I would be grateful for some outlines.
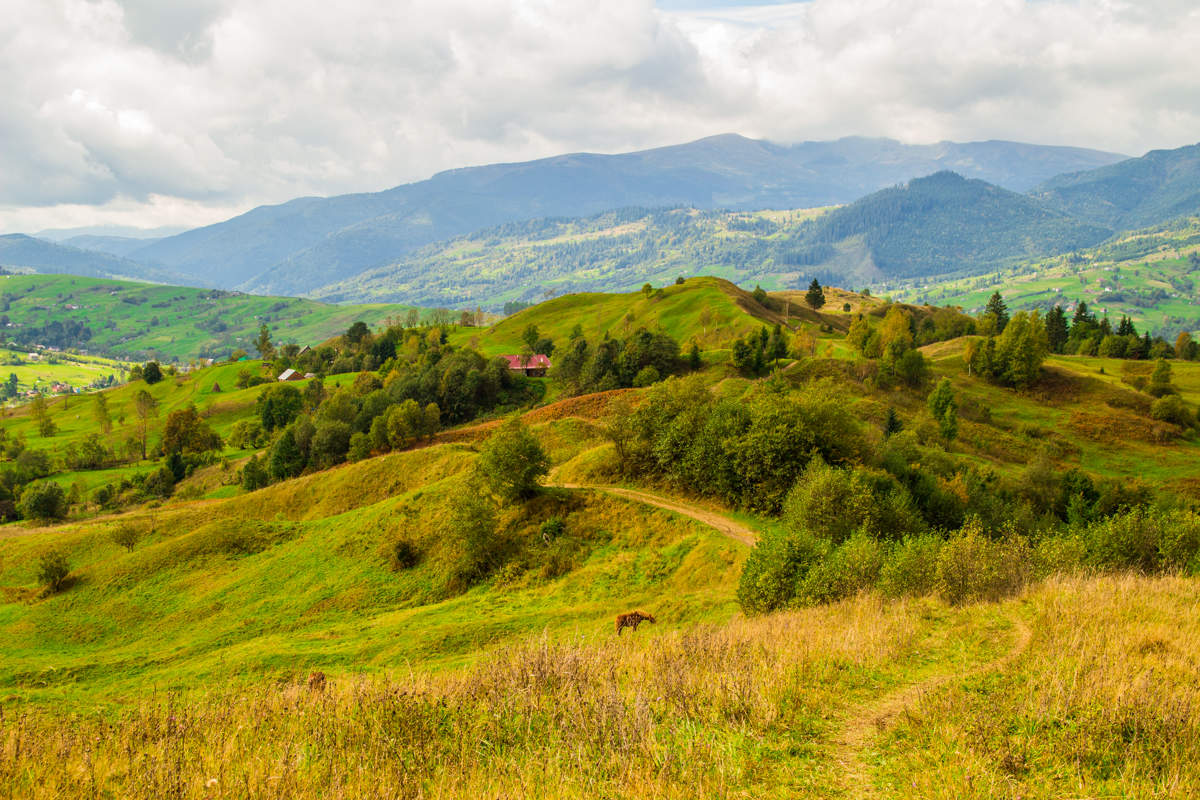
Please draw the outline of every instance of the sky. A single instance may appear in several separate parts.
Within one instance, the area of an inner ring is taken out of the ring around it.
[[[1200,141],[1200,5],[1193,0],[837,0],[759,4],[718,0],[179,0],[0,0],[0,233],[93,225],[191,226],[216,222],[258,205],[303,196],[380,190],[449,168],[581,151],[623,152],[731,132],[784,143],[859,135],[892,137],[910,143],[1001,139],[1092,147],[1134,155]]]

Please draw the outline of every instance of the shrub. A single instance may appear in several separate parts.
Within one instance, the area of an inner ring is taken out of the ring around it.
[[[650,365],[641,369],[635,376],[633,383],[634,387],[645,387],[660,381],[660,375],[658,370],[654,366]]]
[[[938,592],[947,603],[960,604],[974,600],[996,600],[1020,590],[1030,577],[1030,554],[1028,544],[1022,537],[1013,536],[1001,541],[992,541],[985,537],[978,519],[972,519],[954,536],[943,545],[938,557],[937,584]]]
[[[530,497],[540,489],[540,478],[547,474],[551,462],[535,436],[515,417],[499,428],[482,447],[479,459],[479,468],[493,491],[503,499],[510,502]]]
[[[1084,532],[1088,564],[1103,569],[1136,569],[1144,571],[1152,571],[1158,566],[1162,519],[1158,514],[1139,509],[1130,513],[1118,515],[1093,523]]]
[[[62,551],[55,549],[44,553],[38,560],[37,580],[51,593],[58,592],[64,585],[66,580],[70,573],[70,567],[67,557]]]
[[[839,547],[809,570],[797,590],[797,601],[802,604],[811,605],[832,602],[873,586],[878,580],[884,560],[884,552],[879,542],[864,532],[855,533]]]
[[[1080,537],[1072,535],[1059,535],[1045,538],[1037,543],[1033,550],[1032,570],[1035,577],[1042,578],[1055,574],[1069,574],[1079,571],[1086,559],[1086,545]]]
[[[391,549],[391,557],[393,568],[397,570],[404,570],[409,569],[417,565],[421,558],[421,553],[418,547],[412,542],[406,539],[397,539]]]
[[[323,420],[317,426],[311,442],[310,457],[313,463],[320,468],[327,468],[340,463],[344,460],[349,449],[352,432],[350,426],[346,423],[338,420],[328,421]]]
[[[1177,394],[1167,394],[1154,401],[1150,410],[1150,416],[1154,419],[1172,423],[1186,428],[1192,426],[1195,420],[1191,412]]]
[[[18,506],[22,516],[27,519],[34,519],[46,522],[65,518],[68,511],[68,505],[65,493],[61,486],[52,481],[28,485],[21,494]]]
[[[1200,518],[1193,512],[1176,512],[1167,516],[1161,529],[1159,545],[1159,553],[1161,566],[1166,569],[1175,570],[1191,575],[1200,573]]]
[[[483,579],[502,563],[506,544],[497,534],[497,519],[495,507],[479,486],[468,484],[452,498],[447,529],[448,538],[459,546],[460,554],[453,571],[453,582],[460,588],[465,588]]]
[[[368,433],[354,433],[350,440],[347,457],[349,461],[354,462],[360,461],[370,456],[372,451],[371,442],[371,437]]]
[[[565,524],[561,518],[557,517],[552,517],[543,522],[540,528],[540,532],[542,540],[547,543],[561,536],[565,530]]]
[[[881,568],[879,586],[883,594],[890,597],[919,597],[934,593],[938,585],[937,581],[939,557],[943,542],[941,538],[932,534],[917,534],[906,538],[891,550]]]
[[[163,498],[170,497],[174,490],[176,481],[174,474],[169,466],[163,465],[153,473],[146,477],[143,486],[144,490],[147,494]]]
[[[828,551],[828,543],[805,532],[790,534],[773,531],[764,535],[748,556],[739,580],[737,595],[743,611],[748,614],[763,613],[785,607],[793,601],[800,583],[811,569],[825,557]]]
[[[123,548],[129,552],[133,551],[141,537],[141,532],[134,526],[127,524],[123,524],[110,531],[109,538],[113,543]]]

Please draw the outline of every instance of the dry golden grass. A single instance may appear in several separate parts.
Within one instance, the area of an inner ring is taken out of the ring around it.
[[[1031,647],[1009,670],[982,681],[963,682],[928,696],[909,710],[881,750],[893,796],[919,798],[1200,797],[1200,614],[1200,588],[1193,579],[1113,576],[1099,578],[1055,578],[1037,587],[1027,598],[1037,610]]]
[[[305,672],[285,681],[232,690],[200,687],[188,695],[147,699],[118,712],[65,714],[41,707],[0,707],[0,797],[560,798],[905,797],[1193,797],[1200,793],[1200,688],[1195,677],[1200,656],[1200,590],[1193,580],[1116,577],[1051,579],[1017,600],[952,609],[932,601],[884,602],[867,595],[829,606],[676,631],[648,628],[637,634],[562,641],[549,634],[493,652],[469,670],[445,673],[396,672],[386,676],[331,675],[325,691],[310,690]]]

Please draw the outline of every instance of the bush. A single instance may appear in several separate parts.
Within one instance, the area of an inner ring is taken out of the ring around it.
[[[43,553],[38,562],[37,580],[51,593],[58,592],[64,585],[66,580],[70,573],[70,566],[66,556],[62,551],[56,549]]]
[[[789,534],[774,531],[764,534],[747,558],[739,581],[737,596],[743,611],[748,614],[763,613],[779,609],[791,604],[796,596],[799,585],[813,567],[821,562],[829,551],[827,542],[804,532]]]
[[[561,536],[565,530],[565,523],[560,517],[552,517],[543,522],[540,528],[540,534],[543,541],[548,543]]]
[[[1151,405],[1150,416],[1154,419],[1171,423],[1187,428],[1194,424],[1195,418],[1182,399],[1176,394],[1168,394],[1159,398]]]
[[[937,581],[938,594],[949,604],[960,604],[974,600],[996,600],[1020,590],[1030,578],[1031,555],[1028,544],[1024,539],[1015,535],[1001,541],[991,541],[983,535],[982,527],[977,519],[971,519],[960,532],[945,542],[938,556]]]
[[[46,522],[65,518],[68,511],[68,505],[65,493],[61,486],[51,480],[26,487],[22,493],[18,505],[22,517]]]
[[[1078,571],[1086,560],[1086,547],[1084,541],[1077,536],[1069,535],[1050,536],[1038,542],[1033,551],[1032,571],[1035,577],[1042,578],[1055,574],[1070,574]]]
[[[503,562],[507,543],[498,535],[496,509],[480,486],[467,484],[452,499],[446,533],[449,540],[457,544],[460,552],[458,560],[452,572],[452,584],[462,590],[485,578]]]
[[[418,564],[421,558],[421,553],[418,547],[412,542],[406,539],[397,539],[391,549],[391,560],[394,569],[399,570],[410,569]]]
[[[1137,510],[1130,513],[1115,516],[1093,523],[1084,532],[1088,564],[1101,569],[1136,569],[1147,572],[1155,570],[1159,562],[1159,544],[1162,537],[1162,518],[1157,514],[1143,510]]]
[[[881,568],[879,586],[882,593],[890,597],[918,597],[933,594],[937,588],[938,566],[943,540],[934,534],[919,534],[907,537],[890,552]]]
[[[1161,568],[1178,571],[1190,575],[1200,573],[1200,516],[1193,512],[1181,512],[1173,513],[1167,516],[1160,531],[1159,552]]]
[[[660,380],[660,376],[659,372],[653,365],[642,368],[636,375],[632,384],[636,387],[645,387],[654,384]]]
[[[129,524],[123,524],[110,531],[109,538],[113,543],[123,548],[129,552],[133,551],[141,537],[141,531]]]
[[[513,418],[498,429],[482,447],[479,459],[479,468],[493,491],[503,499],[510,502],[534,496],[540,488],[540,478],[548,473],[550,462],[547,455],[534,435],[517,418]]]
[[[800,604],[811,605],[833,602],[873,586],[878,580],[884,560],[884,552],[879,542],[862,531],[855,533],[839,547],[809,570],[797,590],[797,600]]]
[[[269,485],[271,479],[266,468],[257,456],[252,456],[244,466],[241,472],[241,485],[247,491],[254,491]]]

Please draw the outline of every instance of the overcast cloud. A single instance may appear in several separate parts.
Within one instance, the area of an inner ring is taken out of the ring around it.
[[[457,166],[532,158],[579,150],[618,152],[731,132],[786,142],[864,134],[918,142],[996,138],[1094,147],[1133,154],[1200,140],[1200,12],[1191,0],[834,0],[749,6],[717,0],[603,0],[185,0],[0,0],[0,232],[106,223],[149,226],[207,224],[258,205],[304,195],[378,190]]]

